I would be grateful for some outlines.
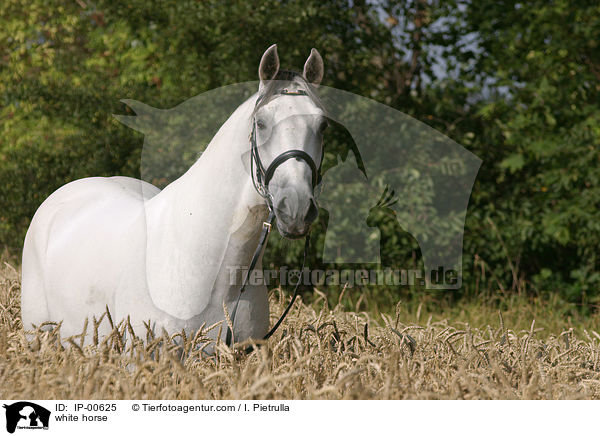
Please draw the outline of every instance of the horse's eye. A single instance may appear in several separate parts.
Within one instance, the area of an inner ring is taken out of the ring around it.
[[[261,120],[257,120],[256,124],[258,128],[262,130],[263,129],[266,127],[265,123]]]
[[[319,132],[322,133],[329,127],[329,123],[327,121],[323,121],[320,125],[319,128]]]

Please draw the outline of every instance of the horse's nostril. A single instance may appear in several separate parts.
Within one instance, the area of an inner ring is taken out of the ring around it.
[[[278,207],[278,209],[283,212],[285,213],[288,212],[287,207],[287,202],[285,198],[284,198],[279,202]]]
[[[284,221],[288,221],[292,219],[292,213],[290,209],[290,205],[288,199],[284,198],[277,204],[276,208],[279,215]]]
[[[311,199],[309,207],[305,218],[305,222],[310,223],[314,221],[317,218],[318,214],[318,208],[314,199]]]

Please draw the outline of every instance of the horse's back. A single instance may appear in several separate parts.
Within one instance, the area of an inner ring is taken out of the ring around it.
[[[78,326],[69,326],[67,319],[72,318],[81,319],[81,311],[85,310],[90,315],[102,312],[111,299],[111,291],[118,283],[119,277],[118,270],[123,262],[127,262],[127,247],[136,243],[128,238],[135,238],[135,233],[130,230],[144,216],[144,202],[160,192],[157,188],[143,181],[125,177],[114,177],[108,178],[94,177],[74,181],[60,188],[47,198],[37,211],[28,230],[23,248],[22,307],[23,326],[27,328],[43,322],[64,320],[63,329],[65,333],[76,334]]]

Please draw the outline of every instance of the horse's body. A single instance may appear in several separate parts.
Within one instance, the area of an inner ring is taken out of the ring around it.
[[[168,331],[195,330],[205,321],[207,325],[223,319],[223,300],[228,305],[237,298],[236,287],[229,284],[230,274],[228,267],[244,265],[256,246],[262,220],[266,219],[266,209],[248,177],[240,159],[231,159],[232,155],[239,156],[247,147],[248,115],[254,104],[250,100],[236,112],[217,134],[203,155],[189,171],[162,191],[142,181],[123,177],[82,179],[65,185],[50,196],[36,213],[26,238],[23,259],[23,326],[48,320],[63,321],[62,334],[73,335],[81,332],[85,316],[100,315],[108,305],[113,317],[121,319],[131,314],[134,327],[149,320]],[[236,322],[236,335],[260,337],[268,328],[267,292],[265,286],[249,286],[240,302]],[[247,128],[229,129],[245,118]]]
[[[256,247],[262,224],[268,212],[264,199],[256,191],[243,156],[248,154],[248,134],[252,127],[254,107],[260,91],[240,106],[220,129],[198,161],[181,177],[161,191],[146,182],[126,177],[88,178],[69,183],[52,194],[36,212],[26,236],[23,254],[22,307],[23,326],[27,329],[46,321],[62,321],[61,334],[68,336],[81,333],[86,317],[100,316],[108,307],[113,318],[119,320],[128,317],[137,334],[145,334],[144,321],[158,331],[193,333],[202,326],[224,320],[223,304],[230,310],[238,297],[240,283],[231,283],[231,269],[247,266]],[[269,327],[269,312],[266,285],[247,285],[237,308],[235,322],[235,341],[262,337]],[[296,197],[303,194],[308,177],[301,161],[289,160],[278,169],[273,188],[276,216],[281,210],[290,213],[290,200],[285,193],[295,185]],[[306,113],[318,113],[308,96],[295,100],[294,109]],[[302,202],[297,200],[295,220],[300,222],[304,219]],[[264,58],[273,57],[273,47],[264,54],[260,72],[269,70]],[[277,71],[268,77],[261,74],[261,87],[279,71],[276,51]],[[287,134],[302,133],[301,126],[287,127]],[[265,148],[263,153],[272,159],[279,150]],[[278,114],[285,112],[282,108],[271,105],[271,113]],[[298,80],[295,86],[306,86],[306,81]],[[290,234],[300,225],[289,225]]]

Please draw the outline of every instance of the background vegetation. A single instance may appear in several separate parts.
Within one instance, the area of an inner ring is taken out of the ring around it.
[[[132,113],[119,99],[130,98],[166,109],[202,92],[231,83],[256,79],[258,61],[266,47],[277,41],[283,66],[300,69],[311,47],[317,47],[327,64],[324,84],[376,99],[431,125],[483,159],[470,202],[465,232],[463,289],[434,298],[449,300],[497,292],[533,299],[559,298],[574,305],[584,314],[594,310],[600,299],[600,259],[596,248],[600,245],[600,4],[592,1],[441,1],[433,0],[331,1],[262,0],[257,2],[219,1],[132,0],[122,3],[106,0],[31,0],[3,0],[0,14],[0,243],[18,254],[29,222],[40,202],[64,183],[86,176],[123,174],[138,177],[143,136],[118,123],[111,115]],[[386,240],[386,264],[405,267],[419,249],[409,237],[390,238],[399,231],[385,215],[378,218]],[[267,256],[273,264],[282,259],[289,265],[299,261],[301,246],[273,240]],[[371,289],[363,297],[391,307],[398,299],[397,290]],[[331,141],[342,141],[343,133],[333,134]],[[317,228],[324,226],[324,215]]]

